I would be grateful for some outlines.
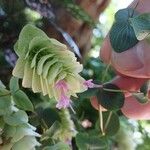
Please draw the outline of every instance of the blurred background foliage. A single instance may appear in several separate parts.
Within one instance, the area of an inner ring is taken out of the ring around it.
[[[0,79],[4,82],[7,87],[11,76],[11,72],[17,58],[13,50],[13,46],[17,39],[20,31],[25,24],[31,23],[41,28],[51,37],[55,38],[71,47],[73,42],[75,42],[79,49],[83,57],[78,59],[83,63],[84,68],[81,74],[86,79],[93,79],[94,81],[101,82],[107,66],[99,59],[99,51],[104,38],[112,24],[114,13],[119,9],[127,6],[132,0],[123,0],[121,1],[115,0],[108,1],[96,0],[91,1],[81,0],[28,0],[24,1],[20,0],[0,0]],[[58,111],[55,107],[55,101],[39,94],[34,94],[31,90],[23,89],[26,93],[34,105],[35,111],[34,113],[28,112],[30,123],[37,128],[37,132],[43,136],[38,141],[43,145],[36,149],[53,150],[66,150],[70,149],[79,150],[133,150],[150,150],[150,121],[141,121],[127,120],[119,111],[112,114],[109,124],[106,128],[106,135],[102,136],[99,126],[99,119],[98,112],[91,106],[90,97],[94,95],[95,90],[88,90],[88,91],[78,95],[78,98],[72,98],[73,100],[72,106],[75,112],[75,114],[71,109]],[[104,82],[111,80],[115,74],[112,68],[110,68],[107,74]],[[104,112],[104,124],[106,124],[110,112]],[[64,34],[67,37],[64,41]],[[78,49],[72,49],[75,51]]]

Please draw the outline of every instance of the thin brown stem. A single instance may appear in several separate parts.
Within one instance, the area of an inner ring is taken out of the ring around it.
[[[104,130],[105,132],[109,124],[112,114],[112,112],[110,112],[105,125],[104,128]]]

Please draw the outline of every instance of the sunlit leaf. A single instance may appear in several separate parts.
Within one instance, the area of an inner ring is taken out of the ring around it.
[[[150,33],[150,13],[143,13],[145,14],[141,14],[133,18],[130,18],[130,21],[133,28],[135,32],[136,36],[138,40],[142,40],[146,38]]]
[[[28,121],[28,117],[26,113],[24,111],[20,110],[10,115],[8,115],[4,116],[4,121],[9,125],[16,126],[21,124],[29,122]]]
[[[28,149],[29,150],[35,147],[35,146],[39,146],[40,145],[37,141],[35,137],[31,136],[26,136],[24,137],[16,143],[13,145],[12,150],[20,150],[21,147],[21,150],[27,150]]]
[[[28,51],[29,43],[35,36],[46,37],[48,36],[42,31],[43,30],[38,29],[32,25],[29,25],[25,26],[22,30],[22,31],[19,36],[18,44],[16,45],[18,45],[16,51],[16,52],[18,56],[22,56],[26,55]]]
[[[14,143],[20,140],[25,136],[35,136],[39,137],[40,135],[34,131],[33,132],[32,128],[28,128],[23,126],[20,126],[16,128],[15,136],[13,136],[12,140],[10,141]]]
[[[24,70],[25,62],[24,58],[20,58],[22,57],[18,58],[17,62],[16,63],[15,68],[13,70],[12,74],[17,77],[20,78],[22,78],[24,74]]]

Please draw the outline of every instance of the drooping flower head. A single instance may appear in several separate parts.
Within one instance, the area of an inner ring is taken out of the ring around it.
[[[77,61],[75,56],[72,52],[68,50],[67,46],[61,43],[54,39],[50,38],[41,30],[32,25],[26,25],[22,30],[16,43],[14,48],[19,58],[18,59],[15,67],[13,71],[13,75],[19,78],[22,78],[22,86],[28,88],[32,88],[33,92],[42,92],[44,96],[48,94],[51,99],[53,97],[60,102],[57,105],[58,108],[65,108],[70,105],[68,104],[71,95],[76,97],[76,93],[83,92],[88,88],[84,84],[85,80],[78,74],[82,71],[82,65]]]

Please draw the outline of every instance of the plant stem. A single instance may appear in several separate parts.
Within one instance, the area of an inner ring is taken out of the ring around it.
[[[112,111],[110,112],[105,125],[104,130],[104,132],[107,128],[110,121],[112,115]]]
[[[99,120],[100,128],[102,132],[102,135],[105,135],[103,124],[103,117],[101,105],[98,104],[99,116]],[[106,67],[104,74],[102,78],[102,84],[104,82],[108,71],[110,67],[110,62]],[[99,86],[102,87],[102,85]]]
[[[111,92],[119,92],[132,93],[142,93],[139,91],[133,91],[123,90],[119,90],[113,89],[103,88],[103,90]]]
[[[98,106],[99,114],[99,121],[100,127],[102,134],[102,135],[106,135],[105,134],[103,126],[103,116],[101,108],[101,105]]]
[[[102,82],[104,82],[107,74],[110,67],[110,62],[106,67],[104,74],[102,78]]]

